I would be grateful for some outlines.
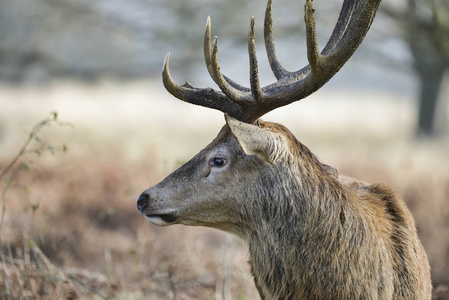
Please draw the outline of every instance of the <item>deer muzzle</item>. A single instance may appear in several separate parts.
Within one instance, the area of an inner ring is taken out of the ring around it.
[[[147,220],[156,225],[161,226],[165,226],[173,224],[178,220],[178,217],[176,211],[170,210],[161,210],[155,203],[154,199],[152,199],[147,191],[140,195],[137,201],[137,208],[142,216],[143,214]]]

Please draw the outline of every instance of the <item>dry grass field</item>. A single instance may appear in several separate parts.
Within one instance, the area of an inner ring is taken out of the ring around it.
[[[137,82],[119,83],[106,81],[91,85],[63,82],[43,87],[28,87],[0,86],[0,173],[14,157],[34,124],[48,116],[50,111],[58,111],[58,120],[72,124],[63,126],[53,123],[40,130],[39,137],[54,147],[54,155],[48,148],[37,155],[35,151],[28,152],[17,162],[16,166],[26,163],[26,167],[13,168],[0,184],[0,199],[3,205],[0,299],[177,299],[258,299],[249,271],[246,245],[238,239],[213,229],[179,226],[159,228],[146,222],[136,209],[136,199],[141,192],[159,181],[201,149],[215,137],[224,122],[223,114],[176,101],[163,90],[160,83]],[[341,173],[371,182],[382,181],[389,183],[403,197],[416,219],[420,236],[430,260],[434,285],[449,284],[449,143],[447,139],[418,141],[413,138],[415,111],[407,100],[385,95],[374,95],[361,92],[333,92],[324,90],[306,100],[269,114],[265,119],[283,123],[324,162],[337,168]],[[27,149],[32,150],[42,144],[33,141]],[[67,145],[68,151],[57,151],[60,145]]]

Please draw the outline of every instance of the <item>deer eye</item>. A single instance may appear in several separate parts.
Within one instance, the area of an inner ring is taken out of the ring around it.
[[[227,163],[226,159],[218,157],[214,157],[210,160],[209,164],[210,166],[215,167],[222,167]]]

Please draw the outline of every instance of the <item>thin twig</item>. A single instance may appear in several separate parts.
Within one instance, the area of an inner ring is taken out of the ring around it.
[[[61,126],[72,126],[68,123],[59,122],[57,119],[57,113],[52,111],[52,117],[46,118],[34,125],[31,131],[22,146],[19,150],[16,155],[10,162],[2,171],[0,174],[0,183],[6,175],[19,159],[19,158],[25,154],[30,143],[35,139],[42,128],[47,125],[51,123],[55,123]],[[63,151],[66,150],[64,146]]]
[[[68,273],[67,276],[71,279],[72,279],[83,287],[90,291],[92,293],[96,295],[102,299],[109,299],[106,297],[93,287],[80,279],[74,275],[70,273]]]
[[[2,273],[4,281],[3,283],[5,292],[6,299],[11,299],[9,289],[8,279],[7,272],[6,261],[3,249],[4,247],[3,243],[0,244],[1,249],[1,253],[2,269]]]
[[[46,118],[34,125],[32,129],[27,138],[15,156],[5,168],[1,171],[0,176],[0,183],[6,175],[22,156],[28,152],[27,148],[34,139],[36,139],[38,134],[43,127],[51,123],[55,123],[61,126],[71,125],[68,123],[64,123],[57,121],[57,112],[52,112],[52,117]],[[16,168],[14,172],[6,182],[6,183],[3,195],[2,213],[0,223],[0,235],[2,231],[2,227],[5,213],[6,200],[7,192],[18,172],[21,168],[25,166],[23,163],[20,168]],[[38,140],[43,146],[54,151],[55,148],[50,148],[51,145],[41,140]],[[67,150],[66,146],[62,146],[62,152]],[[40,153],[37,149],[33,152]]]
[[[169,268],[168,272],[168,276],[171,292],[172,290],[173,296],[172,300],[177,300],[177,296],[175,283],[173,279],[173,274],[171,268]]]
[[[19,297],[21,300],[23,293],[24,283],[23,283],[20,272],[18,269],[16,264],[13,259],[11,247],[10,243],[7,243],[8,253],[9,259],[11,263],[11,267],[14,271],[16,275],[18,283],[19,283],[20,291]]]
[[[5,186],[3,190],[2,201],[2,212],[0,220],[0,243],[2,243],[3,239],[3,226],[4,218],[6,210],[6,202],[9,190],[14,180],[22,168],[22,165],[21,165],[15,169],[13,173],[7,181],[6,180]]]
[[[9,163],[0,173],[0,184],[6,177],[6,176],[15,165],[21,157],[28,153],[28,148],[31,142],[35,140],[41,144],[40,150],[36,149],[32,152],[39,154],[41,150],[48,149],[53,153],[55,149],[59,150],[61,149],[54,147],[38,138],[38,134],[43,127],[51,123],[55,123],[61,126],[70,124],[62,123],[57,120],[57,112],[52,112],[50,117],[44,119],[34,125],[27,138],[11,161]],[[0,253],[2,265],[2,273],[4,281],[3,282],[7,299],[10,299],[10,295],[7,275],[6,272],[7,268],[5,258],[3,238],[3,226],[6,209],[7,196],[10,188],[14,180],[22,169],[27,166],[24,163],[16,167],[5,183],[2,195],[2,210],[0,220]],[[64,145],[61,150],[66,151],[67,149]],[[26,263],[27,253],[26,252],[24,256]],[[21,281],[19,277],[19,283],[21,286]]]
[[[35,255],[36,259],[42,266],[43,271],[47,274],[48,279],[53,280],[57,282],[60,282],[68,277],[68,278],[72,279],[80,285],[102,299],[108,299],[103,294],[94,287],[85,282],[77,277],[71,273],[62,271],[60,268],[52,264],[41,250],[41,249],[34,244],[32,249]],[[58,276],[48,276],[51,273],[54,275],[57,271],[59,274]],[[47,270],[46,272],[45,267]],[[50,273],[47,272],[50,271]]]
[[[2,212],[0,222],[0,253],[2,264],[2,273],[4,281],[4,286],[7,300],[8,299],[10,299],[8,280],[6,271],[7,269],[5,258],[4,250],[3,235],[3,225],[6,208],[6,201],[8,193],[13,181],[19,172],[20,168],[16,168],[10,178],[6,183],[3,191],[2,202]]]
[[[106,266],[106,271],[108,279],[111,279],[113,275],[112,274],[113,267],[112,266],[112,262],[111,251],[109,247],[105,246],[104,249],[105,262]]]
[[[0,182],[3,178],[15,164],[18,160],[25,152],[28,146],[35,137],[42,127],[49,123],[52,120],[46,119],[45,119],[35,125],[32,130],[28,136],[28,137],[16,155],[10,162],[2,171],[0,174]]]

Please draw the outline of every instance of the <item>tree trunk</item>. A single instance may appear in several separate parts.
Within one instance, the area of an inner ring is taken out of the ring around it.
[[[420,86],[418,119],[417,136],[433,136],[435,133],[435,119],[437,104],[445,72],[445,68],[444,64],[440,64],[417,69],[420,81]]]

